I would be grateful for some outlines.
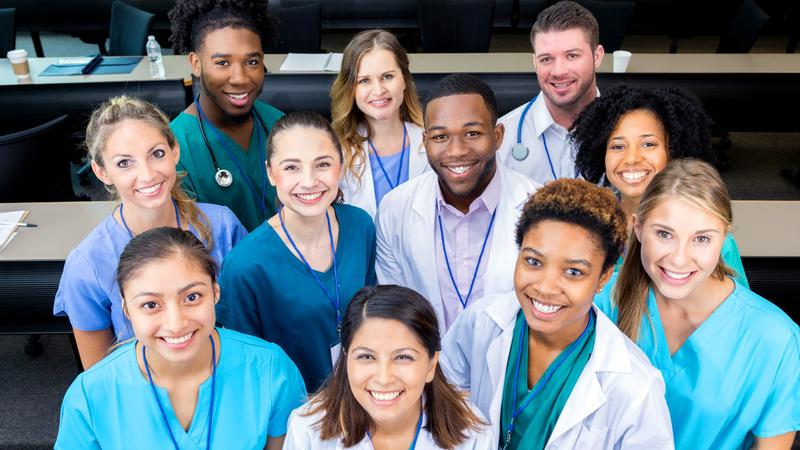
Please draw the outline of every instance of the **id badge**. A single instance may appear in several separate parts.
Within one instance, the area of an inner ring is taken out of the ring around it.
[[[330,348],[332,367],[335,368],[341,353],[341,343],[336,344]]]

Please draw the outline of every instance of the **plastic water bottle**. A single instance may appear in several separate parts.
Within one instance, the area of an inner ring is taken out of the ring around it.
[[[151,77],[156,78],[165,78],[165,70],[162,58],[161,47],[158,43],[153,35],[150,35],[146,44],[146,50],[149,61],[149,65]]]

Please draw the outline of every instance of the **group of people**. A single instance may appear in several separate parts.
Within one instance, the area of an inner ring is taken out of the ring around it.
[[[93,113],[85,137],[93,171],[120,203],[68,256],[53,311],[69,316],[84,368],[64,397],[56,448],[295,449],[610,449],[789,449],[800,426],[800,329],[785,313],[749,289],[732,230],[731,199],[713,165],[709,118],[695,97],[675,89],[642,90],[621,86],[599,93],[594,73],[604,55],[595,18],[571,0],[558,2],[540,13],[530,35],[540,94],[501,118],[492,89],[474,75],[448,74],[418,99],[405,51],[391,33],[374,29],[357,34],[344,50],[342,67],[331,89],[331,121],[311,112],[284,113],[257,100],[264,81],[263,51],[273,23],[263,0],[178,0],[170,15],[175,51],[188,55],[200,94],[172,123],[155,106],[131,97],[112,98]]]

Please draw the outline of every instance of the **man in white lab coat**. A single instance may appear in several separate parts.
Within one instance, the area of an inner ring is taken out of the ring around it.
[[[514,261],[507,256],[517,252],[513,232],[522,206],[537,185],[523,176],[497,164],[495,154],[503,139],[504,127],[497,123],[497,104],[494,94],[486,84],[474,76],[454,73],[442,79],[430,90],[425,100],[424,115],[425,128],[423,140],[432,170],[403,184],[386,195],[380,205],[377,217],[377,252],[376,271],[379,283],[400,285],[416,290],[432,303],[443,333],[471,301],[493,293],[512,289]]]

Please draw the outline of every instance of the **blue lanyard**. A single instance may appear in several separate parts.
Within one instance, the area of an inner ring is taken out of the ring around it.
[[[528,102],[525,107],[518,122],[517,133],[517,138],[516,140],[517,144],[521,144],[522,136],[522,129],[525,117],[535,101],[538,97],[538,95]],[[542,131],[541,137],[542,135],[543,144],[546,155],[554,180],[558,178],[554,169],[554,167],[549,151],[545,134]]]
[[[335,287],[335,296],[330,293],[326,286],[322,283],[293,240],[286,227],[282,215],[283,208],[277,213],[284,233],[297,254],[317,284],[323,291],[331,303],[336,313],[336,324],[337,334],[341,340],[341,323],[342,321],[340,308],[339,283],[334,244],[331,225],[328,213],[325,213],[332,255],[333,266]]]
[[[121,202],[119,210],[120,218],[124,227],[132,239],[134,237],[132,233],[125,220],[123,213],[123,204]],[[174,207],[177,226],[178,229],[181,229],[181,222],[178,207],[174,199],[170,198]]]
[[[219,141],[223,144],[223,148],[227,156],[233,161],[249,189],[253,192],[254,197],[260,204],[262,215],[266,216],[266,201],[267,179],[265,166],[266,162],[266,145],[259,144],[264,153],[261,158],[260,171],[262,182],[262,189],[260,193],[249,177],[243,166],[228,145],[221,131],[216,128],[208,119],[201,108],[198,95],[195,99],[195,103],[199,114],[199,118],[210,124],[212,129],[216,134]],[[256,138],[259,143],[261,131],[258,123],[265,127],[265,125],[260,119],[256,121],[254,116],[254,128],[257,134]],[[258,114],[254,104],[253,109],[254,115]]]
[[[492,214],[488,228],[486,232],[476,266],[471,280],[466,298],[463,297],[458,287],[451,268],[446,250],[445,239],[441,216],[437,203],[437,216],[442,245],[443,255],[451,282],[456,293],[463,308],[465,308],[471,296],[482,259],[496,215],[497,207]]]
[[[419,435],[420,435],[422,421],[423,415],[421,411],[420,416],[417,425],[415,435],[411,444],[409,448],[409,450],[415,450]],[[370,444],[373,449],[374,450],[374,445],[372,444],[371,435],[368,430],[367,435],[370,440]]]
[[[515,419],[519,416],[546,385],[552,376],[575,349],[579,343],[584,339],[587,334],[594,319],[594,310],[590,309],[589,319],[585,328],[579,337],[574,341],[558,356],[556,361],[548,368],[542,378],[527,395],[520,406],[517,407],[517,393],[519,378],[519,374],[523,350],[528,333],[528,327],[526,323],[518,341],[518,352],[514,378],[515,380],[514,389],[512,397],[512,414],[509,426],[507,431],[505,444],[503,450],[507,447],[511,439],[514,428]]]
[[[208,427],[206,449],[211,450],[212,427],[215,395],[216,373],[216,353],[215,344],[212,336],[208,336],[211,341],[212,355],[212,378],[210,402],[207,429]],[[142,344],[142,356],[151,389],[161,414],[164,423],[169,433],[170,438],[176,450],[180,449],[173,433],[162,404],[161,403],[154,384],[146,356],[146,347]]]
[[[372,143],[369,139],[367,141],[369,146],[376,157],[380,168],[384,175],[390,187],[390,190],[393,189],[400,184],[404,157],[406,152],[407,130],[404,123],[404,132],[399,165],[397,175],[394,183],[393,184],[382,162],[382,160]]]

